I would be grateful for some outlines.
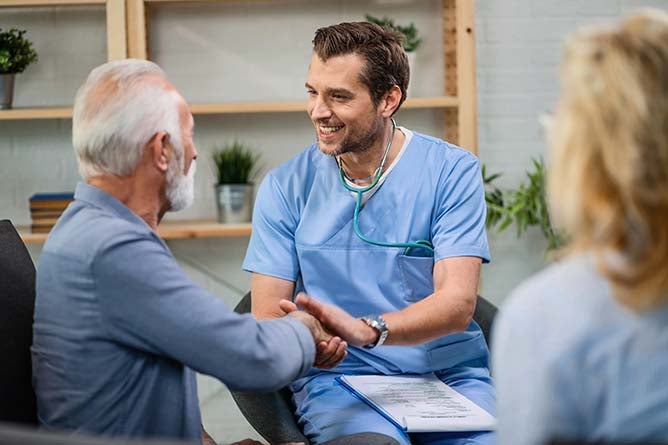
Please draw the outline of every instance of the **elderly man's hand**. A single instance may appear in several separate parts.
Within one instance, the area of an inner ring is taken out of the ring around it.
[[[323,369],[331,369],[340,363],[347,355],[347,343],[337,336],[334,336],[325,329],[318,319],[306,312],[297,310],[297,308],[294,304],[287,309],[282,307],[288,315],[298,319],[308,327],[313,335],[316,346],[316,356],[314,366]]]
[[[317,301],[303,293],[299,293],[293,302],[286,300],[281,300],[279,303],[280,308],[286,312],[291,313],[298,310],[298,306],[318,319],[324,327],[338,335],[348,343],[355,346],[363,346],[375,342],[378,336],[378,332],[374,329],[370,327],[363,321],[350,315],[344,310],[336,306]]]

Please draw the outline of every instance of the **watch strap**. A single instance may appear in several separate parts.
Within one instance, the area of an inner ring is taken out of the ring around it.
[[[367,349],[371,349],[380,346],[385,342],[387,338],[389,333],[389,329],[387,324],[384,318],[380,315],[369,315],[367,316],[361,317],[361,320],[365,322],[369,326],[374,329],[379,333],[378,337],[376,341],[363,346],[363,347]]]

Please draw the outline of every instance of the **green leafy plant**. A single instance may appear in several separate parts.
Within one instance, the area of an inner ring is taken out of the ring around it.
[[[213,157],[217,172],[217,184],[248,184],[252,182],[252,178],[257,172],[259,160],[261,156],[253,151],[250,147],[238,141],[235,141],[218,149],[214,150]]]
[[[24,71],[28,65],[38,60],[38,56],[32,46],[32,42],[24,37],[26,31],[13,28],[8,31],[3,31],[0,27],[0,74],[7,74],[20,73]]]
[[[497,231],[501,232],[514,223],[516,227],[518,237],[531,226],[538,226],[548,242],[548,252],[564,245],[565,237],[553,228],[546,199],[545,167],[542,159],[532,159],[532,170],[527,171],[527,182],[523,182],[514,190],[502,190],[495,186],[494,182],[501,174],[487,175],[486,168],[482,167],[483,180],[485,187],[485,195],[488,211],[486,223],[488,228],[497,227]]]
[[[504,194],[500,189],[494,185],[494,181],[501,176],[501,173],[487,175],[486,165],[482,165],[481,169],[482,171],[483,181],[485,189],[485,197],[487,210],[486,221],[486,226],[490,228],[494,227],[497,223],[503,219],[505,212],[504,201],[505,203]]]
[[[413,52],[419,47],[422,42],[422,39],[418,37],[418,32],[415,24],[411,22],[408,26],[396,25],[393,19],[386,17],[380,19],[371,15],[367,14],[365,16],[368,22],[376,24],[380,26],[392,29],[401,33],[404,37],[403,47],[406,52]]]

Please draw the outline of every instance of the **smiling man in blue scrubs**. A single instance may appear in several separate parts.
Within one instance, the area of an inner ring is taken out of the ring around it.
[[[307,80],[308,112],[316,130],[317,142],[267,175],[259,189],[253,221],[253,233],[243,268],[252,272],[253,313],[259,318],[275,318],[292,309],[279,301],[292,298],[298,291],[306,291],[314,300],[299,299],[307,308],[323,309],[330,317],[323,320],[352,346],[345,362],[330,371],[315,370],[292,385],[301,427],[315,444],[357,432],[370,431],[390,435],[403,444],[491,444],[492,432],[405,434],[334,381],[339,374],[423,374],[431,372],[493,414],[494,394],[488,368],[488,350],[479,327],[472,321],[481,264],[489,260],[485,223],[484,189],[477,158],[464,149],[394,124],[392,117],[405,99],[409,76],[408,62],[398,34],[367,22],[334,25],[317,30]],[[322,362],[335,350],[324,343],[318,346]]]

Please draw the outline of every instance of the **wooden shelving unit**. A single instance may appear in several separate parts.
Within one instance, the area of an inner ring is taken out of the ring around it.
[[[305,112],[307,103],[303,101],[277,101],[275,102],[239,102],[219,103],[191,104],[191,110],[194,115],[227,114],[264,113]],[[53,119],[72,118],[72,107],[46,107],[44,108],[19,108],[7,110],[0,110],[0,120]],[[412,109],[456,108],[458,104],[458,98],[450,96],[441,96],[437,97],[425,97],[409,99],[403,104],[401,108]]]
[[[174,239],[234,237],[245,237],[251,234],[251,223],[239,224],[220,224],[214,221],[206,221],[194,220],[192,221],[166,221],[159,225],[158,233],[162,238],[167,240]],[[28,227],[19,227],[18,230],[24,242],[33,244],[42,243],[46,240],[48,234],[38,233],[32,233]]]
[[[443,109],[445,131],[449,140],[477,153],[474,12],[474,0],[443,0],[443,35],[445,54],[445,96],[407,99],[403,109]],[[105,5],[107,17],[108,60],[114,60],[129,57],[148,58],[147,21],[147,8],[164,3],[202,3],[202,0],[0,0],[0,7],[28,7]],[[305,110],[305,103],[300,101],[241,102],[192,104],[193,115],[246,113],[267,113],[300,112]],[[72,118],[72,107],[37,107],[11,110],[0,110],[0,120],[51,119]],[[223,3],[230,3],[237,0],[216,1]]]
[[[122,59],[127,57],[127,44],[126,31],[127,27],[126,16],[126,0],[0,0],[0,8],[17,7],[46,7],[69,6],[82,6],[99,5],[105,7],[106,15],[107,46],[108,60],[113,60]],[[17,119],[30,119],[31,117],[24,118],[14,118]]]
[[[447,139],[477,154],[477,122],[475,60],[475,0],[442,0],[442,12],[445,74],[444,78],[445,96],[433,98],[418,98],[406,101],[402,108],[428,108],[444,110],[444,126]],[[127,20],[128,25],[127,40],[128,57],[149,59],[148,22],[148,8],[160,7],[161,4],[213,3],[213,0],[126,0]],[[255,110],[248,104],[245,112],[236,104],[221,104],[199,105],[203,111],[209,106],[211,111],[197,113],[194,105],[193,110],[195,114],[208,114],[232,112],[247,113],[301,111],[305,108],[298,102],[278,102]],[[220,3],[232,3],[240,0],[216,0]],[[259,4],[269,0],[253,0]],[[225,111],[231,108],[236,111]]]
[[[444,127],[448,140],[477,153],[476,95],[475,72],[474,0],[442,0],[442,9],[445,74],[445,96],[409,98],[401,109],[438,109],[444,111]],[[202,3],[202,0],[0,0],[0,7],[31,7],[101,5],[106,8],[108,60],[127,58],[148,58],[149,51],[147,13],[147,8],[160,7],[160,3]],[[162,223],[159,233],[164,239],[248,236],[251,230],[250,224],[234,225],[224,225],[209,221],[183,221]],[[305,112],[306,101],[267,101],[263,102],[237,102],[192,104],[191,108],[194,115]],[[72,117],[72,107],[45,107],[4,110],[0,110],[0,120],[55,119],[68,119]],[[33,234],[24,228],[21,232],[26,243],[40,243],[46,239],[47,234]],[[215,0],[219,3],[233,3],[241,0]],[[252,0],[258,3],[267,2],[271,0]],[[212,4],[214,0],[203,1]]]

